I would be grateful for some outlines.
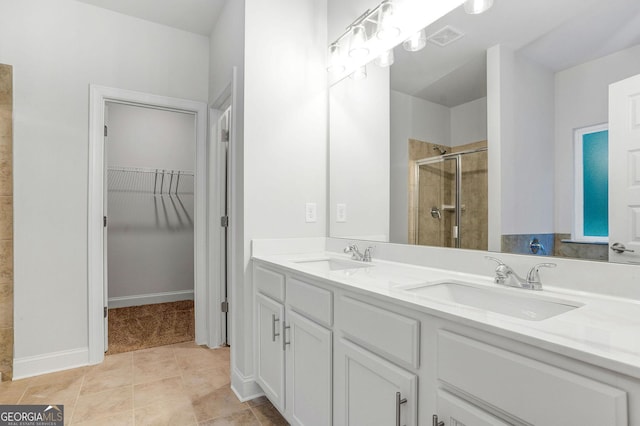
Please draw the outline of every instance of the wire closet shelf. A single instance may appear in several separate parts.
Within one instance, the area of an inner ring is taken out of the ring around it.
[[[194,194],[194,172],[182,170],[155,169],[141,168],[118,167],[108,167],[108,192],[133,193],[144,193],[157,195],[184,194]]]

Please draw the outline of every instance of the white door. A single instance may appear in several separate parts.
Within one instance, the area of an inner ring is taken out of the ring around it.
[[[335,397],[335,416],[334,423],[338,425],[362,426],[387,426],[394,425],[413,426],[417,425],[417,376],[342,338],[336,346],[335,377],[336,382]]]
[[[272,403],[280,410],[284,411],[285,372],[284,367],[285,358],[284,354],[283,331],[284,310],[283,305],[270,298],[258,293],[256,297],[257,332],[257,381]]]
[[[610,85],[609,90],[609,242],[610,246],[609,255],[609,262],[628,263],[640,263],[640,74]]]
[[[287,309],[286,318],[286,347],[286,403],[288,414],[293,425],[317,426],[332,424],[332,332],[292,311]]]

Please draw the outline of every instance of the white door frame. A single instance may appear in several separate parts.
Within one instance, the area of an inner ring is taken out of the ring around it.
[[[237,69],[233,67],[231,79],[227,86],[223,89],[209,106],[210,128],[210,164],[216,165],[209,168],[211,182],[215,182],[210,190],[210,216],[209,238],[212,243],[210,253],[210,262],[219,266],[217,275],[212,273],[209,278],[211,282],[210,303],[214,306],[218,306],[225,300],[224,289],[225,282],[223,262],[226,266],[227,301],[230,309],[225,322],[223,313],[218,311],[219,324],[210,330],[210,339],[221,345],[225,343],[230,345],[232,341],[232,297],[234,256],[233,233],[235,229],[235,224],[231,218],[233,217],[234,171],[235,134],[236,132],[234,107],[237,95],[236,91]],[[220,144],[218,121],[229,107],[231,111],[230,120],[228,124],[230,136],[227,147],[228,151],[225,162],[224,149]],[[230,219],[227,230],[227,241],[222,236],[222,229],[220,225],[220,219],[223,214],[223,203],[226,203],[227,214]],[[227,179],[225,190],[225,174]]]
[[[209,341],[209,330],[218,320],[216,315],[209,315],[210,310],[208,294],[209,290],[207,260],[208,243],[207,238],[207,103],[94,85],[90,85],[89,159],[88,214],[88,326],[89,364],[96,364],[104,360],[104,329],[103,308],[108,305],[103,293],[104,284],[103,271],[105,266],[103,257],[104,157],[104,111],[106,101],[175,110],[194,114],[196,119],[195,198],[194,229],[194,282],[195,318],[195,339],[197,344],[218,345]]]

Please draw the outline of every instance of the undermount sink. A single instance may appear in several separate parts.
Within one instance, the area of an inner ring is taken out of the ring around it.
[[[583,306],[581,303],[556,299],[544,299],[533,293],[526,293],[530,290],[510,289],[498,289],[486,288],[465,283],[450,281],[431,283],[402,289],[415,295],[449,303],[459,304],[509,316],[532,321],[538,321],[550,318]],[[514,291],[520,291],[524,294],[513,294]]]
[[[328,258],[324,258],[320,259],[300,260],[293,261],[295,263],[311,267],[319,271],[335,271],[355,269],[364,268],[374,266],[370,263],[352,261],[344,259]]]

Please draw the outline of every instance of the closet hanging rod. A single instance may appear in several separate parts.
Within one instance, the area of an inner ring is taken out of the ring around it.
[[[161,173],[163,172],[169,174],[171,173],[190,176],[194,176],[194,171],[171,169],[162,169],[158,168],[158,169],[143,168],[121,167],[108,167],[107,170],[110,171],[124,172],[147,173]]]

